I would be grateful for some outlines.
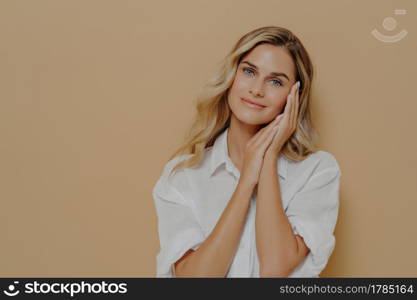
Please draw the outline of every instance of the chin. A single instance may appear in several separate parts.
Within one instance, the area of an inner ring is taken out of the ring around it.
[[[258,126],[263,124],[266,123],[263,119],[257,118],[252,115],[251,115],[244,113],[240,114],[235,114],[235,117],[241,122],[249,125]]]

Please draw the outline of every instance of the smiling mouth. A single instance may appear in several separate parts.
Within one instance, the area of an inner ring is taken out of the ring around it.
[[[243,103],[252,108],[261,109],[267,107],[265,106],[256,104],[249,101],[243,98],[240,98]]]

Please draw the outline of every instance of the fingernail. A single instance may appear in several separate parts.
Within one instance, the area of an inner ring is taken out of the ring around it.
[[[298,80],[296,84],[297,89],[299,89],[300,85],[300,82]]]

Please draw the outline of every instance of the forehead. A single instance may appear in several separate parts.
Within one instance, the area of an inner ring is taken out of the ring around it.
[[[241,63],[246,60],[253,64],[257,66],[259,72],[264,73],[266,76],[272,72],[282,72],[287,74],[291,78],[289,79],[294,79],[295,75],[295,66],[293,61],[290,55],[287,50],[282,47],[269,44],[261,44],[252,49],[247,55],[242,58]]]

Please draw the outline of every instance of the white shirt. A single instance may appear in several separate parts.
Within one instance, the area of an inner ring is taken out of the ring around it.
[[[240,174],[228,155],[227,138],[228,128],[216,140],[213,146],[205,151],[201,164],[196,168],[181,169],[172,176],[168,177],[169,172],[179,161],[191,157],[192,154],[179,156],[169,161],[165,166],[161,176],[153,188],[153,196],[157,213],[160,244],[160,251],[157,256],[157,277],[175,277],[172,265],[190,249],[196,250],[212,231],[236,188]],[[341,172],[338,163],[332,154],[324,151],[318,151],[300,162],[292,162],[279,155],[277,163],[282,203],[294,233],[302,236],[310,252],[289,277],[319,277],[335,247],[334,229],[337,221],[339,202],[339,187]],[[256,246],[255,231],[256,191],[250,201],[250,206],[238,248],[226,277],[259,277],[259,263]]]

